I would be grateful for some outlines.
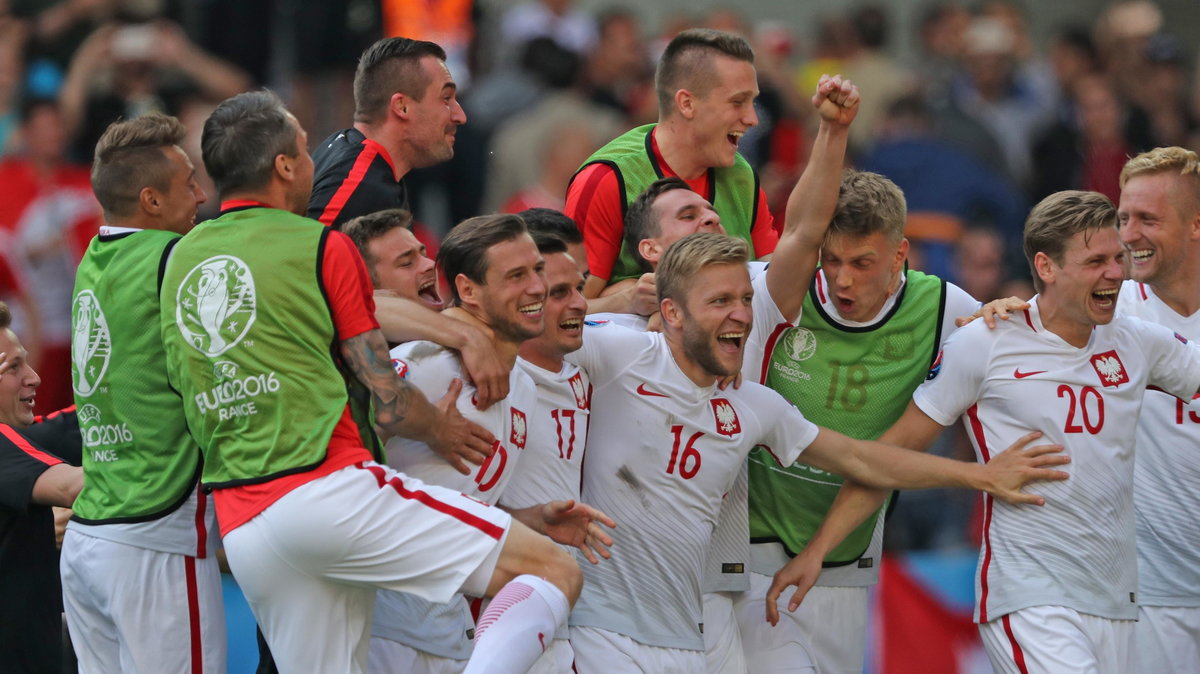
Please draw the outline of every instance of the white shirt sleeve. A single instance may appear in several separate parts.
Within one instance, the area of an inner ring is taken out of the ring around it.
[[[941,341],[943,346],[949,337],[958,329],[954,322],[957,318],[971,315],[981,306],[981,302],[975,299],[964,290],[954,284],[947,282],[946,287],[946,298],[941,330]]]
[[[758,442],[758,446],[766,450],[783,466],[788,466],[794,463],[805,449],[815,440],[820,430],[818,426],[805,418],[801,412],[783,397],[774,391],[752,382],[742,384],[753,403],[753,410],[764,429],[763,433]]]
[[[927,378],[913,393],[913,400],[919,408],[933,420],[944,426],[952,425],[973,404],[978,401],[990,358],[990,350],[995,338],[982,321],[976,321],[957,331],[946,341]]]
[[[1130,317],[1139,333],[1139,341],[1143,344],[1150,359],[1151,375],[1148,383],[1188,402],[1200,389],[1200,347],[1175,333],[1169,328]]]

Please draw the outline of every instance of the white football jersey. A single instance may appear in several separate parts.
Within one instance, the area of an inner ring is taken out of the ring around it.
[[[400,345],[391,351],[392,362],[398,374],[407,379],[433,402],[443,397],[453,378],[461,378],[464,384],[456,406],[464,417],[481,425],[496,437],[493,455],[466,475],[460,473],[422,442],[402,437],[391,437],[386,446],[388,464],[400,471],[429,483],[453,489],[484,502],[495,504],[514,475],[527,445],[537,394],[533,381],[521,369],[513,367],[508,397],[483,411],[476,409],[474,403],[476,389],[467,379],[457,353],[431,342],[416,341]],[[472,650],[471,638],[474,624],[465,601],[460,594],[446,604],[434,604],[412,595],[390,591],[378,591],[371,635],[394,640],[429,654],[456,659],[468,659]]]
[[[579,499],[582,463],[589,425],[591,384],[588,375],[577,366],[566,362],[558,372],[551,372],[518,357],[517,365],[536,385],[537,405],[529,420],[529,440],[519,467],[504,490],[501,502],[505,507],[516,509],[530,507],[557,500]]]
[[[1137,528],[1138,576],[1138,600],[1143,606],[1200,607],[1200,527],[1195,519],[1200,506],[1200,463],[1195,459],[1200,444],[1200,406],[1194,398],[1185,401],[1160,391],[1147,390],[1137,428],[1137,458],[1134,471],[1135,516]],[[1156,296],[1148,285],[1126,280],[1119,295],[1118,312],[1162,325],[1189,339],[1200,339],[1200,312],[1185,317],[1177,313]]]
[[[604,429],[590,434],[583,474],[582,500],[608,513],[619,524],[613,532],[613,558],[599,565],[583,564],[585,584],[571,617],[571,624],[605,629],[623,634],[645,645],[703,651],[701,592],[701,577],[723,494],[730,489],[751,448],[764,445],[785,464],[791,464],[816,436],[819,430],[775,392],[753,383],[744,383],[741,388],[721,391],[714,385],[698,387],[678,367],[662,334],[635,332],[609,323],[586,327],[583,348],[567,357],[590,373],[593,386],[593,429]]]
[[[495,435],[494,454],[478,466],[474,466],[470,475],[463,475],[422,442],[396,436],[388,441],[386,448],[388,464],[398,470],[429,483],[457,490],[493,505],[513,474],[527,444],[530,417],[536,405],[537,394],[533,381],[518,367],[511,370],[508,396],[485,410],[477,410],[474,404],[476,389],[468,380],[456,352],[431,342],[417,341],[400,345],[391,351],[393,364],[399,374],[421,390],[430,401],[436,401],[444,395],[452,380],[459,377],[464,383],[456,405],[464,417],[481,425]]]
[[[702,587],[704,592],[747,591],[750,587],[748,568],[750,555],[748,502],[749,494],[747,467],[744,462],[735,481],[723,500],[709,550]],[[747,265],[754,291],[752,329],[744,347],[742,374],[743,381],[760,382],[760,370],[766,352],[782,330],[793,325],[782,314],[770,293],[767,284],[767,263],[750,261]],[[797,314],[790,321],[799,320]]]
[[[1133,456],[1135,425],[1148,384],[1190,398],[1200,386],[1200,352],[1162,327],[1122,316],[1093,330],[1087,347],[1075,348],[1043,327],[1035,296],[1031,308],[990,330],[979,320],[951,335],[930,376],[913,394],[914,402],[934,420],[947,426],[962,415],[979,459],[985,462],[1029,431],[1043,431],[1041,442],[1061,444],[1072,462],[1062,468],[1072,476],[1066,481],[1035,484],[1030,490],[1045,496],[1046,506],[1004,504],[985,495],[983,540],[977,576],[976,620],[984,623],[1025,607],[1057,604],[1092,615],[1114,619],[1136,619],[1136,560],[1133,503]]]

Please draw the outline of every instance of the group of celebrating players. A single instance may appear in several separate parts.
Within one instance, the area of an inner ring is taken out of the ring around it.
[[[840,76],[823,76],[812,99],[820,123],[809,160],[777,228],[736,142],[756,121],[753,53],[740,37],[689,29],[668,45],[657,71],[660,122],[626,132],[590,157],[568,188],[567,211],[475,216],[450,230],[433,262],[412,232],[401,179],[408,170],[448,159],[463,114],[440,47],[395,37],[365,51],[355,77],[356,123],[308,154],[306,132],[270,92],[243,93],[222,103],[205,122],[201,154],[221,199],[220,217],[193,225],[201,191],[175,119],[154,114],[113,124],[98,143],[91,181],[106,218],[78,270],[73,308],[72,372],[84,467],[74,469],[27,442],[2,457],[21,464],[36,504],[74,507],[61,552],[64,607],[81,671],[221,671],[226,657],[216,540],[252,608],[278,672],[861,672],[869,586],[876,581],[889,490],[948,486],[986,491],[976,613],[985,647],[997,672],[1185,672],[1200,663],[1200,542],[1188,504],[1193,503],[1200,355],[1187,338],[1200,333],[1200,159],[1183,148],[1161,148],[1128,160],[1119,208],[1095,192],[1058,192],[1034,207],[1023,240],[1038,296],[985,305],[950,283],[907,268],[904,195],[886,177],[842,168],[860,91]],[[0,330],[0,391],[14,390],[10,426],[32,429],[33,374],[12,331]],[[980,462],[945,460],[922,451],[961,416]],[[984,318],[958,329],[955,318],[980,311]],[[438,267],[451,298],[439,296]]]

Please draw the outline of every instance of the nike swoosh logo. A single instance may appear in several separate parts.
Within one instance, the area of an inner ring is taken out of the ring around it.
[[[1039,374],[1045,373],[1047,371],[1043,371],[1021,372],[1018,367],[1014,372],[1014,376],[1016,379],[1020,379]]]
[[[645,383],[641,383],[636,390],[637,393],[644,396],[661,397],[668,398],[669,396],[665,394],[660,393],[651,391],[645,388]]]

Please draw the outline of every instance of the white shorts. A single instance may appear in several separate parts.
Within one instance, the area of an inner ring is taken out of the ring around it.
[[[742,643],[734,610],[734,597],[743,593],[727,592],[705,592],[703,596],[703,633],[708,674],[746,674],[747,670]]]
[[[60,560],[64,606],[80,673],[135,672],[224,672],[226,667],[226,643],[224,607],[219,569],[215,557],[200,559],[175,553],[161,552],[110,541],[67,529]]]
[[[823,674],[862,673],[864,661],[868,592],[868,587],[813,586],[795,612],[789,612],[786,607],[794,588],[784,592],[777,601],[780,619],[775,627],[766,621],[766,595],[773,580],[770,576],[750,573],[751,589],[734,601],[748,671],[756,673],[797,672],[819,672]]]
[[[574,671],[574,651],[568,639],[556,639],[551,640],[540,657],[527,672],[527,674],[570,674]]]
[[[1138,671],[1147,674],[1155,672],[1183,672],[1200,668],[1200,607],[1175,607],[1141,606],[1139,610],[1139,619],[1135,628]]]
[[[462,674],[468,661],[441,657],[422,652],[401,643],[384,638],[374,636],[370,638],[369,649],[368,672],[375,674],[402,673],[411,674]]]
[[[658,674],[695,674],[706,670],[704,651],[659,647],[642,644],[624,635],[599,628],[572,626],[570,641],[575,654],[575,669],[578,674],[616,674],[635,673]]]
[[[348,467],[298,487],[224,537],[227,558],[270,647],[280,671],[364,672],[367,666],[370,623],[376,588],[404,591],[435,602],[446,602],[459,590],[481,595],[485,590],[512,520],[507,513],[454,491],[430,485],[373,462]]]
[[[1134,641],[1134,620],[1116,620],[1085,614],[1060,606],[1037,606],[1019,610],[978,626],[989,659],[996,674],[1107,674],[1135,672]]]

